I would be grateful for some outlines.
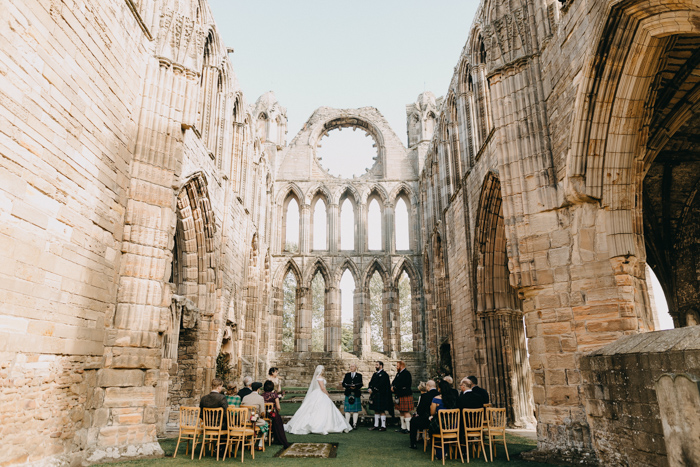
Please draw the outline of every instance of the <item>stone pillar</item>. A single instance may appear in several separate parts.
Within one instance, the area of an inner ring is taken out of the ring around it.
[[[339,224],[340,226],[339,212],[339,208],[338,204],[330,204],[328,211],[328,247],[330,252],[334,253],[338,252],[340,245],[339,246],[340,235]]]
[[[307,204],[303,204],[300,208],[300,217],[301,225],[299,241],[299,250],[301,254],[309,254],[311,246],[310,244],[311,236],[310,227],[311,229],[310,218],[310,206]]]
[[[393,203],[387,201],[384,206],[384,243],[383,250],[391,254],[394,254],[396,250],[394,229],[395,231],[394,214],[394,207]]]
[[[355,288],[355,305],[357,308],[355,324],[358,329],[358,348],[361,358],[369,357],[371,352],[371,322],[370,299],[369,288],[363,286]]]
[[[400,339],[400,328],[398,325],[398,290],[393,284],[384,289],[383,298],[383,309],[384,325],[383,329],[384,351],[389,354],[393,358],[397,358],[396,354],[400,349],[399,341]]]
[[[312,301],[311,288],[299,285],[297,289],[299,294],[297,315],[296,319],[295,340],[295,352],[307,352],[311,350],[312,313]]]
[[[355,251],[362,253],[368,252],[367,237],[368,234],[367,229],[367,205],[362,203],[357,206],[357,220],[355,230]]]
[[[324,350],[333,354],[338,358],[341,352],[342,336],[340,308],[340,290],[336,287],[329,287],[326,289],[325,310]]]

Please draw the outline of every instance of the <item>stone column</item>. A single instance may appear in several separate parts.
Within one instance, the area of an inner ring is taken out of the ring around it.
[[[311,226],[310,221],[310,206],[307,204],[303,204],[300,209],[300,220],[301,224],[299,240],[299,250],[301,254],[309,254],[311,246],[310,243],[311,236],[310,231]]]
[[[395,229],[394,216],[394,207],[393,203],[387,201],[384,206],[384,241],[383,250],[392,254],[394,254],[396,250],[394,230]]]
[[[357,329],[357,347],[361,358],[365,358],[369,356],[371,352],[371,326],[370,299],[369,288],[362,286],[355,288],[355,305],[356,309],[355,316],[355,325]]]
[[[311,350],[312,311],[312,297],[310,287],[299,286],[297,290],[299,295],[296,321],[295,338],[295,352],[307,352]]]
[[[357,214],[355,230],[355,251],[363,253],[368,251],[367,242],[367,204],[359,204],[357,207]]]
[[[336,287],[329,287],[326,289],[325,306],[325,315],[324,350],[333,354],[334,356],[339,357],[341,352],[342,336],[340,309],[339,299],[340,297],[340,290]]]
[[[328,247],[330,252],[334,253],[338,252],[339,248],[340,231],[339,230],[339,208],[338,204],[330,204],[328,211]]]
[[[392,358],[396,358],[396,353],[400,351],[399,341],[400,337],[400,329],[398,325],[398,289],[392,284],[384,290],[383,297],[383,308],[384,326],[383,331],[384,347],[384,351],[389,354]]]

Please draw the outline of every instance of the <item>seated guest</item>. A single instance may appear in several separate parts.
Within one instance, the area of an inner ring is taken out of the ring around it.
[[[255,410],[258,417],[255,423],[262,435],[258,446],[258,450],[262,450],[264,444],[265,436],[269,429],[267,422],[263,418],[265,411],[265,402],[263,397],[257,391],[262,387],[262,383],[258,382],[254,382],[251,386],[251,392],[241,399],[241,406],[250,406],[255,407]]]
[[[200,418],[203,417],[204,408],[224,408],[222,424],[222,429],[227,429],[227,422],[226,411],[228,407],[227,397],[222,394],[223,390],[223,381],[218,378],[214,378],[211,383],[212,389],[210,393],[202,397],[200,401]]]
[[[474,383],[468,378],[466,377],[461,380],[460,385],[461,392],[458,399],[458,408],[463,409],[476,409],[483,408],[484,403],[482,397],[477,393],[473,391]]]
[[[238,397],[239,395],[242,399],[253,391],[251,387],[251,385],[253,381],[251,377],[247,376],[243,378],[243,383],[244,387],[238,392]]]
[[[428,428],[430,413],[430,409],[433,399],[439,394],[436,388],[435,381],[430,380],[426,383],[421,382],[418,387],[418,388],[421,393],[416,410],[410,422],[410,448],[416,449],[417,433],[419,431]]]
[[[276,392],[274,382],[268,379],[263,386],[263,398],[266,403],[274,403],[273,408],[265,416],[271,420],[271,428],[276,444],[282,444],[286,449],[290,445],[287,440],[281,415],[280,414],[281,409],[280,404],[280,395]]]
[[[448,375],[446,375],[443,379],[443,381],[446,381],[451,389],[455,398],[455,400],[457,399],[459,395],[459,391],[458,390],[454,388],[454,381],[452,377]]]
[[[236,384],[232,382],[228,382],[226,385],[226,396],[228,405],[232,407],[240,407],[241,401],[241,397],[237,393],[237,388]]]
[[[452,388],[450,383],[449,383],[444,379],[438,383],[438,387],[439,395],[433,398],[430,411],[431,414],[430,419],[429,432],[432,434],[440,433],[439,415],[438,414],[440,410],[447,409],[452,409],[456,408],[457,400],[454,394],[454,388]],[[441,449],[436,449],[436,458],[441,459],[443,454]]]
[[[482,399],[484,404],[489,403],[490,401],[488,392],[484,389],[478,386],[478,381],[476,376],[470,375],[472,376],[468,376],[468,379],[472,381],[473,385],[472,387],[472,391],[480,395]]]

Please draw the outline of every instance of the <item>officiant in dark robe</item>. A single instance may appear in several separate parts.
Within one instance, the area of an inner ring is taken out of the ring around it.
[[[358,414],[362,411],[361,398],[361,390],[363,383],[362,374],[357,372],[357,366],[354,364],[350,364],[350,372],[345,374],[342,384],[345,396],[344,407],[345,419],[351,425],[353,429],[357,429]],[[350,422],[351,414],[353,419],[352,423]]]
[[[370,395],[370,408],[375,412],[374,419],[374,426],[368,430],[386,431],[386,413],[393,417],[393,404],[390,381],[388,374],[384,370],[383,362],[377,361],[375,365],[376,370],[371,379],[368,388]],[[379,423],[381,419],[381,428]]]

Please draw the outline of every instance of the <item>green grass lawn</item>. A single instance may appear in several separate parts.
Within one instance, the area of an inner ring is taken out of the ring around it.
[[[245,464],[252,463],[263,466],[277,465],[290,467],[301,465],[312,467],[332,464],[358,467],[383,465],[388,466],[400,465],[404,467],[423,465],[442,465],[441,460],[431,464],[429,450],[424,453],[421,444],[418,450],[408,449],[408,435],[393,432],[396,427],[391,427],[385,432],[369,432],[365,426],[357,430],[349,433],[322,435],[288,435],[289,442],[339,442],[337,459],[282,459],[273,457],[282,447],[273,444],[264,452],[256,452],[255,460],[249,457],[250,451],[246,453]],[[508,446],[511,462],[506,462],[502,445],[498,451],[498,456],[493,464],[486,464],[482,458],[470,461],[477,464],[490,465],[526,466],[531,467],[548,465],[526,461],[519,458],[521,452],[534,449],[535,442],[516,436],[508,435]],[[193,461],[185,453],[185,446],[181,444],[177,458],[172,458],[177,439],[165,439],[160,441],[166,457],[159,459],[147,459],[111,464],[121,466],[149,466],[153,465],[174,466],[193,465]],[[199,450],[198,446],[194,462],[198,465],[216,465],[216,459],[205,455],[198,461]],[[446,464],[461,463],[458,457],[457,461],[447,458]],[[226,463],[233,462],[240,463],[240,453],[238,459],[227,459]]]

